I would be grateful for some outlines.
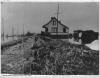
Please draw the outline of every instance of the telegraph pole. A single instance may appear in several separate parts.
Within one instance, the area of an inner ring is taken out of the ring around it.
[[[2,32],[3,41],[4,43],[4,34],[5,36],[4,29],[4,19],[2,17],[2,21],[3,33]]]
[[[14,40],[14,27],[12,25],[12,40]]]
[[[23,52],[24,54],[24,24],[23,27],[23,31],[22,38],[22,42]]]
[[[24,35],[24,24],[23,26],[23,37]]]
[[[17,36],[16,34],[18,40],[19,35],[18,30],[19,29],[18,26],[17,24]]]
[[[24,26],[23,24],[23,30],[22,39],[23,49],[24,47]]]
[[[22,35],[22,45],[24,41],[24,24],[23,26],[22,30],[23,28]]]
[[[1,20],[2,28],[3,26],[3,31],[2,35],[3,41],[4,43],[5,35],[4,31],[5,33],[4,28],[4,19],[2,15],[0,16],[2,16]],[[1,2],[1,8],[4,8],[3,7],[3,2]],[[2,11],[3,9],[0,10]]]
[[[58,3],[57,15],[57,40],[58,38],[58,26],[59,18],[58,20],[59,16],[58,18],[59,14],[59,5]]]

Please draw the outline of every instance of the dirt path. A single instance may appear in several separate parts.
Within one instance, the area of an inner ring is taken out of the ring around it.
[[[16,74],[20,73],[19,74],[24,72],[23,69],[24,64],[26,60],[23,56],[24,56],[24,52],[27,51],[29,50],[27,49],[30,49],[34,43],[34,39],[32,38],[28,38],[28,40],[22,44],[18,44],[14,46],[8,48],[2,51],[3,54],[1,56],[1,63],[2,73],[12,73],[10,74],[18,73]]]

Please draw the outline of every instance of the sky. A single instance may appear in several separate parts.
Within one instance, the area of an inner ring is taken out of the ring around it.
[[[25,32],[29,31],[38,33],[42,31],[40,30],[45,30],[41,27],[45,24],[49,21],[50,21],[51,17],[56,17],[58,3],[56,2],[50,2],[52,3],[48,2],[6,2],[1,5],[1,14],[2,18],[1,23],[2,21],[1,26],[1,28],[2,30],[4,25],[5,35],[6,33],[11,34],[12,28],[13,26],[14,28],[15,33],[16,33],[18,28],[18,32],[21,33],[23,29],[23,25],[24,27]],[[62,3],[59,3],[60,8],[59,9],[60,14],[59,15],[59,20],[61,20],[61,22],[65,25],[69,27],[69,31],[72,32],[75,30],[79,29],[84,30],[89,30],[89,29],[93,30],[97,32],[99,31],[99,3],[93,2],[84,2],[80,3],[74,2],[76,3],[72,2],[66,2]]]

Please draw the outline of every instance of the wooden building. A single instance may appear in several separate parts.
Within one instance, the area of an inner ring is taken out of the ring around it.
[[[64,39],[68,38],[69,30],[69,28],[63,24],[62,25],[61,21],[57,20],[55,17],[51,17],[51,20],[49,22],[42,26],[44,29],[45,27],[45,35],[47,33],[51,34],[49,36],[53,38],[57,38]]]

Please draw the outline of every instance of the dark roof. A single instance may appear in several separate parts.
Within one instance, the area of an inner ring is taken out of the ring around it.
[[[54,18],[57,22],[58,21],[58,23],[64,27],[68,29],[70,29],[68,27],[61,23],[61,21],[59,21],[55,18],[56,17],[51,17],[51,20],[49,22],[42,26],[44,28],[46,28],[46,24],[47,26]]]

